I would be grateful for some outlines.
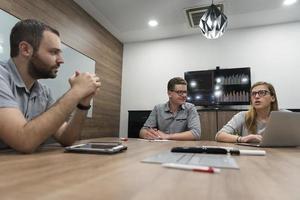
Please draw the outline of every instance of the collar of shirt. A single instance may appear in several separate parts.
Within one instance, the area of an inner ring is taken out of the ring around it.
[[[17,87],[22,88],[27,92],[25,93],[31,94],[31,97],[34,97],[40,95],[40,88],[41,86],[39,82],[37,81],[36,80],[31,90],[29,91],[26,87],[24,82],[19,73],[15,64],[12,59],[9,59],[8,63],[9,64],[5,66],[7,70],[11,72],[10,74],[12,75],[12,80],[15,84]]]
[[[164,107],[164,111],[166,112],[170,112],[170,108],[169,104],[170,102],[169,101],[165,103]],[[185,103],[181,105],[180,106],[178,110],[184,110],[186,108]]]

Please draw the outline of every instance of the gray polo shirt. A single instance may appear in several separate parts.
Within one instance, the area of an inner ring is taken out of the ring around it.
[[[148,127],[155,128],[156,128],[168,134],[170,134],[182,132],[187,131],[191,131],[194,136],[196,140],[200,140],[201,131],[199,115],[194,105],[190,103],[185,103],[181,105],[178,111],[175,115],[171,112],[169,106],[169,102],[166,102],[168,103],[156,105],[150,114],[147,120],[144,125],[144,128]]]
[[[6,63],[0,62],[0,108],[18,108],[23,114],[25,118],[29,121],[36,117],[47,110],[55,101],[52,95],[50,90],[47,86],[40,83],[40,82],[36,81],[30,91],[27,89],[12,59],[11,59]],[[0,148],[7,146],[0,140]]]

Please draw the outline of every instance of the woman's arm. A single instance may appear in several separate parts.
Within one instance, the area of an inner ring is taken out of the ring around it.
[[[219,142],[232,142],[230,143],[237,142],[241,142],[239,137],[240,137],[239,135],[235,135],[236,133],[241,134],[243,127],[243,126],[245,123],[245,111],[242,111],[233,116],[231,120],[225,125],[224,124],[223,128],[216,133],[215,140]]]

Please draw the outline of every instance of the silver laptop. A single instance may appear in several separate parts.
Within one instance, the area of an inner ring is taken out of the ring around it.
[[[236,144],[242,145],[262,147],[291,147],[300,146],[300,113],[291,112],[273,111],[272,111],[270,115],[269,122],[263,135],[262,141],[259,143],[238,143]]]

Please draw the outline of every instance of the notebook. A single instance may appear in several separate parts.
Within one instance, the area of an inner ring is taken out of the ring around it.
[[[260,147],[293,147],[300,146],[300,113],[290,112],[276,111],[272,111],[270,114],[268,125],[263,135],[262,141],[259,143],[236,143],[239,145],[253,146]]]

